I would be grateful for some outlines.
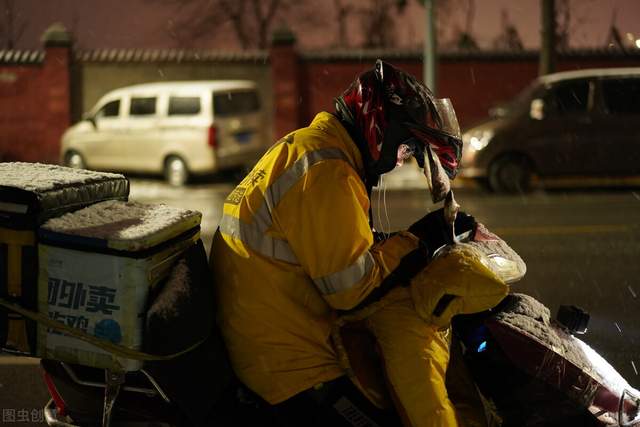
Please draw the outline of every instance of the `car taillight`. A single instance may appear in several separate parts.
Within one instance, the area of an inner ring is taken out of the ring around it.
[[[51,376],[45,371],[43,373],[44,379],[48,390],[56,406],[58,414],[62,416],[66,416],[67,411],[66,404],[62,397],[59,393]]]
[[[214,149],[217,145],[217,128],[213,125],[209,127],[208,136],[208,145]]]

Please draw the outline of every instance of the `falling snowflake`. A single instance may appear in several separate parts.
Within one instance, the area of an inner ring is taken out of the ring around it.
[[[616,321],[615,323],[614,321],[614,324],[618,330],[620,334],[621,332],[622,334],[622,330],[621,328]]]

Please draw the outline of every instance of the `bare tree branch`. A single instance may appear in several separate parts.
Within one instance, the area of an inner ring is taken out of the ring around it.
[[[167,28],[174,40],[182,46],[204,37],[213,35],[227,24],[231,26],[235,37],[242,49],[257,48],[268,48],[270,32],[276,16],[292,4],[296,3],[292,0],[176,0],[148,0],[146,1],[175,5],[177,18],[168,23]]]
[[[525,48],[524,47],[516,27],[511,22],[507,10],[502,7],[501,14],[501,33],[493,40],[493,47],[500,50],[521,51]]]
[[[395,42],[395,20],[392,15],[392,8],[397,5],[397,0],[372,0],[369,7],[356,9],[361,17],[361,24],[364,36],[363,46],[368,48],[385,47],[392,46]]]
[[[437,0],[436,15],[437,37],[439,46],[445,48],[458,48],[460,43],[461,36],[467,32],[455,23],[457,15],[465,9],[465,4],[467,7],[467,12],[463,17],[467,18],[466,22],[472,22],[469,18],[469,5],[468,0]],[[424,0],[417,0],[420,4],[424,5]],[[469,28],[469,24],[465,26]],[[471,19],[474,18],[472,14]]]
[[[6,49],[14,49],[22,37],[27,27],[27,23],[19,19],[19,18],[16,12],[15,0],[3,0],[3,12],[2,33],[2,42]]]
[[[556,42],[559,50],[565,50],[569,47],[571,24],[571,6],[569,0],[558,0],[556,7]]]
[[[337,42],[338,46],[343,47],[347,47],[349,44],[348,40],[347,25],[347,20],[349,16],[354,10],[353,6],[348,4],[343,3],[343,0],[334,0],[334,6],[336,10],[336,17],[338,28],[338,38]]]
[[[468,0],[467,5],[467,10],[465,26],[465,32],[470,35],[472,34],[472,29],[473,21],[475,14],[475,1],[473,0]]]
[[[252,44],[247,33],[245,16],[245,12],[247,3],[246,0],[219,0],[221,8],[226,14],[228,18],[231,22],[235,31],[237,37],[243,49],[249,48]],[[234,3],[236,6],[234,9]]]
[[[266,12],[263,13],[260,0],[252,0],[254,15],[258,29],[258,38],[257,43],[258,47],[263,49],[267,47],[269,42],[269,30],[276,13],[280,4],[280,0],[270,0],[268,4]]]

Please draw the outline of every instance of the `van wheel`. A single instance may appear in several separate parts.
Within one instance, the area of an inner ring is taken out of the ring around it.
[[[189,174],[187,166],[185,162],[180,157],[172,156],[167,158],[165,162],[164,175],[165,179],[170,185],[175,186],[181,186],[187,183],[189,178]]]
[[[66,153],[64,162],[65,166],[78,169],[86,169],[86,164],[81,154],[74,151],[70,151]]]
[[[531,163],[526,157],[517,155],[507,155],[496,160],[490,165],[488,173],[488,180],[490,188],[495,192],[516,193],[525,193],[530,191],[533,172]]]

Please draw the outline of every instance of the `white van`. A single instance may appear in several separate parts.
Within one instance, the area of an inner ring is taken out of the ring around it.
[[[83,116],[83,120],[68,129],[62,137],[61,150],[61,162],[70,167],[128,172],[163,173],[168,182],[174,185],[182,185],[194,174],[204,174],[228,168],[251,166],[266,149],[267,135],[265,129],[264,116],[255,82],[238,80],[234,81],[205,81],[165,82],[135,85],[114,90],[103,96],[91,110]]]

